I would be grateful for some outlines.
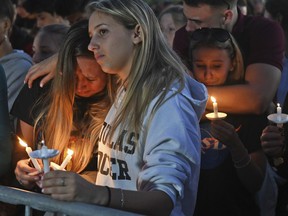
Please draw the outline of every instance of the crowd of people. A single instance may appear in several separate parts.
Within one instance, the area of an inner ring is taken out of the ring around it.
[[[285,115],[288,111],[288,60],[288,5],[286,0],[226,0],[222,1],[204,0],[165,1],[158,4],[149,4],[142,0],[17,0],[0,0],[0,167],[0,184],[45,194],[57,200],[84,202],[146,215],[227,216],[284,216],[288,214],[288,128]],[[58,150],[60,154],[50,159],[49,171],[44,171],[42,160],[37,160],[40,168],[32,165],[30,156],[19,143],[19,138],[35,151],[45,147]],[[0,211],[5,215],[23,215],[23,208],[0,202]],[[282,109],[274,122],[267,117]],[[43,215],[48,213],[34,210],[35,215]],[[65,167],[59,165],[70,156]]]

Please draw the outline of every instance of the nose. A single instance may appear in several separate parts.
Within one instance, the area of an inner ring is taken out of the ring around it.
[[[204,71],[204,75],[205,79],[208,79],[213,77],[213,71],[208,67],[206,67]]]
[[[93,38],[95,37],[92,37],[88,46],[88,50],[93,52],[94,50],[99,49],[99,45],[97,44],[95,39]]]
[[[79,95],[80,94],[86,90],[87,88],[87,81],[85,79],[81,79],[80,77],[80,79],[78,78],[76,85],[76,91]]]

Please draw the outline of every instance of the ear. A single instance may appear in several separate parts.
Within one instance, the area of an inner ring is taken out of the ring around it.
[[[141,42],[142,42],[142,37],[143,33],[140,25],[138,24],[137,24],[134,29],[133,35],[132,36],[132,40],[135,45]]]
[[[9,35],[9,33],[12,27],[12,23],[11,22],[8,18],[4,18],[3,21],[3,26],[2,26],[6,35]]]
[[[233,11],[231,10],[226,10],[224,13],[224,23],[222,24],[226,24],[231,23],[233,16]]]

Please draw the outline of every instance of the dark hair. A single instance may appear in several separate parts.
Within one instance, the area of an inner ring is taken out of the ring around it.
[[[11,27],[13,24],[14,20],[15,12],[12,2],[9,0],[0,0],[0,19],[7,17],[11,22]]]
[[[39,29],[39,33],[40,31],[43,32],[47,32],[53,34],[66,35],[66,34],[69,29],[69,27],[63,24],[50,24],[52,25],[43,26],[43,27]]]
[[[65,17],[69,16],[72,14],[79,12],[83,13],[85,11],[85,7],[88,3],[91,0],[55,0],[55,10],[56,14],[61,15],[59,16]],[[69,4],[69,8],[68,6]]]
[[[49,13],[53,15],[56,13],[55,10],[55,0],[25,0],[22,5],[24,9],[28,12],[33,14],[34,13],[38,13],[45,12]]]
[[[237,5],[237,0],[184,0],[184,1],[187,5],[195,7],[195,6],[199,6],[201,4],[205,4],[209,5],[213,7],[227,7],[227,9],[231,9],[232,7]]]
[[[266,9],[272,17],[274,19],[279,21],[282,27],[285,31],[286,32],[288,32],[288,0],[266,0],[265,9],[266,7]]]

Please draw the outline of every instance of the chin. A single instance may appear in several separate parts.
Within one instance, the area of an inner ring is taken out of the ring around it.
[[[78,94],[76,95],[82,98],[88,98],[92,96],[91,94]]]

